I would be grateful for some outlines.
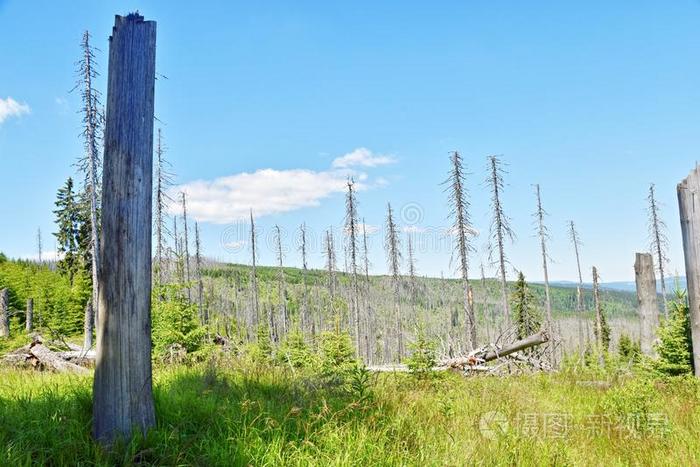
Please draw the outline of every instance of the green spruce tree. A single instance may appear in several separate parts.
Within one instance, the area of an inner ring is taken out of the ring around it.
[[[517,328],[517,338],[521,339],[535,333],[540,329],[542,322],[542,317],[536,306],[535,298],[526,281],[523,273],[519,272],[518,278],[515,284],[511,298],[512,308]]]

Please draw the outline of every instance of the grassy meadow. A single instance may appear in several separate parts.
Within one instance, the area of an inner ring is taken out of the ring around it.
[[[129,440],[106,452],[91,442],[91,378],[29,371],[0,370],[0,465],[325,465],[697,465],[700,461],[700,382],[689,377],[651,379],[618,362],[610,362],[605,370],[567,366],[559,373],[505,377],[480,376],[464,377],[450,372],[421,379],[406,373],[369,374],[358,370],[344,382],[320,378],[312,372],[276,366],[262,367],[243,360],[229,359],[199,365],[158,367],[153,375],[158,424],[146,437]]]

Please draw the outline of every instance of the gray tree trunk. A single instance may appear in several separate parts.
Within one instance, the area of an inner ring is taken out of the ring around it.
[[[9,306],[9,295],[8,290],[9,289],[5,288],[0,291],[0,337],[9,337],[10,334],[9,329],[9,314],[8,310]]]
[[[25,330],[30,333],[33,329],[33,318],[34,302],[33,298],[28,298],[26,307],[25,326]]]
[[[689,306],[689,313],[691,328],[691,336],[693,344],[693,360],[695,375],[700,377],[700,199],[698,195],[700,191],[700,168],[696,167],[677,187],[681,228],[683,241]]]
[[[653,355],[653,342],[658,322],[658,306],[656,288],[656,282],[652,255],[647,253],[636,253],[635,266],[634,264],[637,297],[638,301],[638,312],[640,320],[640,339],[641,351],[646,355]]]
[[[151,274],[153,141],[156,22],[146,21],[136,13],[125,17],[117,16],[110,41],[103,183],[101,265],[99,280],[99,306],[102,316],[98,322],[97,353],[93,392],[93,436],[108,446],[119,437],[129,438],[134,429],[145,432],[156,424],[152,388],[151,347]]]
[[[92,302],[92,299],[89,299],[85,305],[84,326],[84,343],[83,347],[85,351],[91,349],[93,345],[94,319],[94,310]]]

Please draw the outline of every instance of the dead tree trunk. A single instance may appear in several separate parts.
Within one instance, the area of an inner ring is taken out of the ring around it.
[[[638,303],[638,310],[640,321],[640,337],[641,351],[646,355],[652,355],[653,351],[652,346],[656,329],[658,325],[658,307],[653,259],[651,254],[645,253],[636,253],[635,268],[635,274],[636,288]]]
[[[83,347],[86,351],[92,348],[93,344],[94,322],[94,309],[92,299],[89,299],[85,305],[84,334],[84,343]]]
[[[9,295],[8,290],[9,289],[5,288],[0,291],[0,337],[9,337],[9,314],[8,310],[9,306]]]
[[[109,445],[119,437],[128,438],[134,429],[145,432],[156,424],[152,388],[151,347],[151,274],[153,139],[156,24],[135,13],[124,17],[116,16],[110,42],[103,184],[101,263],[99,279],[99,307],[102,316],[98,323],[97,354],[93,393],[93,436],[100,441]]]
[[[504,357],[525,349],[548,342],[549,340],[549,335],[546,330],[542,330],[537,333],[526,337],[501,348],[493,348],[485,347],[474,352],[468,356],[451,359],[440,362],[440,367],[457,368],[461,368],[491,361]]]
[[[34,302],[33,298],[28,298],[27,300],[25,320],[25,330],[30,333],[33,329],[33,318]]]
[[[695,375],[700,377],[700,196],[700,167],[696,167],[677,187],[681,227],[683,242],[689,304],[689,313],[691,328],[691,336],[693,344],[693,362]]]

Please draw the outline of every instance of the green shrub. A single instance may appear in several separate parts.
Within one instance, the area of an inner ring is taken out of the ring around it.
[[[303,334],[296,326],[287,336],[285,340],[280,345],[276,355],[278,363],[292,366],[294,368],[307,368],[313,366],[317,361],[317,357],[311,350],[305,340]]]
[[[618,348],[618,353],[620,358],[627,361],[637,361],[641,353],[640,343],[638,341],[634,341],[626,334],[622,334],[619,339]]]
[[[207,331],[198,321],[196,305],[192,304],[184,297],[182,287],[175,285],[166,285],[154,290],[152,308],[152,339],[156,355],[171,352],[173,348],[181,347],[188,353],[197,351],[203,343]]]
[[[410,373],[421,379],[431,376],[433,372],[433,368],[436,364],[436,347],[435,343],[427,339],[423,326],[419,326],[416,331],[416,340],[408,346],[413,351],[406,361]]]
[[[643,379],[634,379],[607,391],[600,404],[601,408],[605,415],[609,416],[616,426],[635,434],[644,434],[656,429],[655,425],[658,415],[662,415],[661,410],[661,396],[651,380]]]
[[[673,300],[668,303],[669,311],[669,319],[661,323],[658,332],[659,342],[654,346],[659,357],[656,361],[656,369],[662,373],[670,375],[679,375],[693,372],[692,349],[692,344],[689,317],[689,309],[685,291],[677,289]]]
[[[320,345],[320,372],[321,376],[330,382],[341,385],[345,385],[358,362],[355,355],[350,336],[347,332],[337,330],[332,332],[325,332],[321,334]]]

